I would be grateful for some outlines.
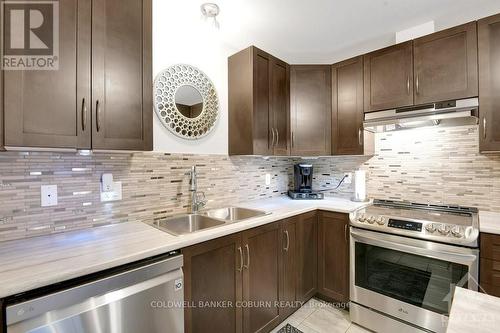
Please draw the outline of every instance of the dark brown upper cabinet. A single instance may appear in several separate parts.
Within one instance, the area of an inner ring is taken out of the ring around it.
[[[271,73],[270,77],[271,81],[270,92],[270,117],[271,131],[274,131],[274,136],[272,135],[273,142],[272,146],[273,150],[273,155],[285,156],[290,154],[290,144],[289,140],[290,126],[290,69],[288,64],[279,60],[274,58],[271,64]]]
[[[12,149],[26,147],[46,148],[91,149],[91,87],[90,83],[91,61],[91,0],[69,0],[59,2],[60,37],[59,44],[59,70],[2,70],[4,80],[3,91],[3,102],[5,147]]]
[[[359,56],[333,65],[332,68],[332,155],[369,155],[374,153],[374,137],[372,133],[363,130],[364,113],[363,104],[363,57]]]
[[[284,62],[253,46],[230,56],[228,62],[229,144],[229,155],[288,155],[289,149],[289,66]]]
[[[412,41],[410,41],[389,47],[364,55],[364,108],[365,112],[389,109],[412,105],[413,103],[413,70]]]
[[[151,0],[105,0],[101,1],[81,0],[59,1],[60,20],[59,69],[47,71],[3,71],[4,80],[3,84],[4,144],[8,149],[25,148],[123,150],[152,150],[152,90],[151,49],[152,9]]]
[[[479,60],[479,92],[480,114],[480,151],[485,153],[490,152],[500,152],[500,82],[498,73],[500,73],[500,15],[489,17],[478,21],[478,38]]]
[[[320,211],[318,215],[318,293],[323,296],[329,299],[341,302],[349,302],[349,218],[347,214],[336,213],[332,212]]]
[[[291,154],[301,156],[323,156],[331,154],[331,66],[323,65],[292,65],[290,70],[291,122]]]
[[[152,59],[152,7],[151,0],[107,0],[93,2],[92,58],[93,68],[93,148],[105,150],[152,150],[152,71],[151,67]]]
[[[466,24],[441,31],[414,40],[414,74],[415,104],[420,104],[478,96],[478,74],[477,29],[476,21]]]

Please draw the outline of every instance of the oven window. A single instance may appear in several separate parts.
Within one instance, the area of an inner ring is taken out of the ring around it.
[[[456,285],[467,288],[468,267],[467,266],[388,249],[356,242],[355,247],[355,285],[410,304],[442,314],[449,314],[450,290]]]

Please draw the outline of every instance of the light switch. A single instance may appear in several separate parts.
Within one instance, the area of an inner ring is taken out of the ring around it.
[[[56,206],[58,203],[57,185],[42,185],[41,188],[41,206],[44,207]]]

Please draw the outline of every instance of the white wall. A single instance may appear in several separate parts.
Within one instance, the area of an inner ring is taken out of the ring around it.
[[[220,118],[211,133],[199,140],[186,140],[177,137],[165,129],[155,114],[153,123],[154,143],[154,150],[163,152],[180,153],[194,153],[227,154],[228,127],[227,88],[227,60],[228,56],[238,51],[220,42],[220,32],[202,19],[200,9],[200,1],[187,0],[177,1],[153,0],[153,73],[155,77],[162,70],[172,65],[180,63],[190,64],[204,71],[211,79],[217,89],[220,105]]]

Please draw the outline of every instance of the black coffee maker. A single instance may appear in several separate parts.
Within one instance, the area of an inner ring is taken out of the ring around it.
[[[323,193],[315,192],[312,189],[313,172],[313,168],[312,164],[295,164],[294,167],[294,190],[289,190],[288,195],[293,199],[315,199],[323,199]]]

